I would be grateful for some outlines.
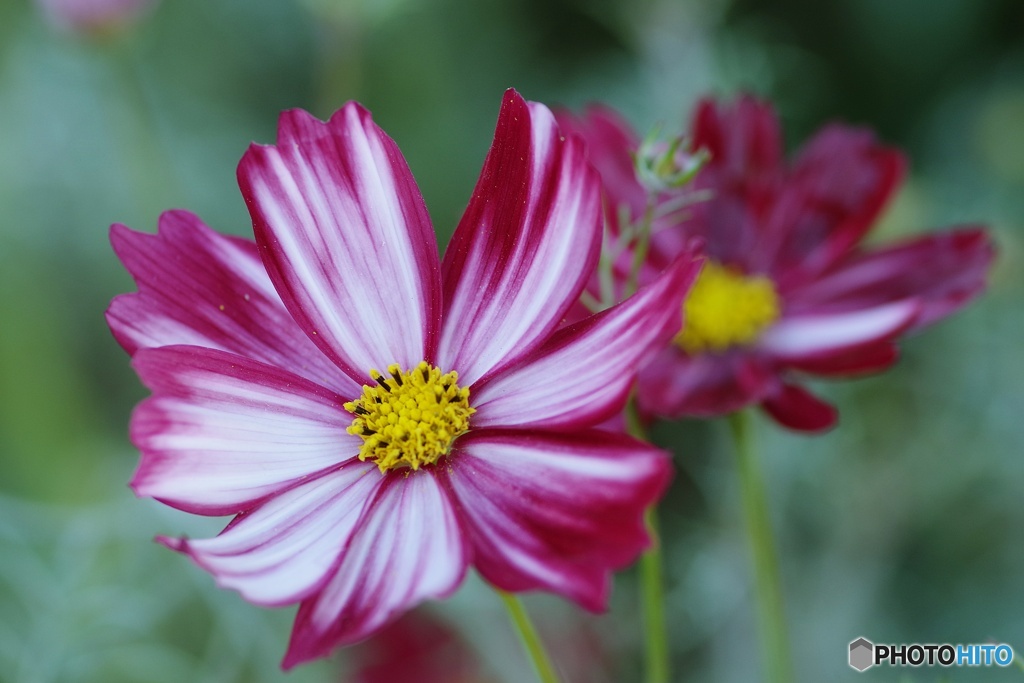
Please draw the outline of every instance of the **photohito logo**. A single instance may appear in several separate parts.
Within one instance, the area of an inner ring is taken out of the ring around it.
[[[874,665],[887,664],[891,666],[981,666],[1009,666],[1015,657],[1010,645],[1002,644],[875,644],[862,636],[849,643],[849,665],[861,673]]]

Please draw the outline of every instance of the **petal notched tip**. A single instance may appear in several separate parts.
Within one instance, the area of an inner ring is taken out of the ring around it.
[[[358,125],[364,128],[374,125],[371,112],[361,104],[355,101],[348,101],[338,109],[324,122],[306,110],[296,108],[283,111],[279,116],[277,132],[277,145],[299,144],[324,138],[333,135],[344,135],[347,128],[352,125]]]

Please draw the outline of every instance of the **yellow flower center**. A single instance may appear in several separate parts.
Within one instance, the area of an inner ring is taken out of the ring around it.
[[[707,261],[684,303],[684,326],[674,339],[675,343],[690,355],[708,352],[720,352],[732,347],[750,344],[768,327],[776,321],[780,314],[780,301],[772,281],[764,276],[745,276],[738,269]]]
[[[403,372],[398,364],[388,365],[388,375],[383,375],[373,368],[369,374],[378,384],[371,386],[364,385],[361,397],[343,406],[355,416],[347,431],[364,439],[358,458],[375,461],[382,473],[392,469],[407,468],[418,470],[421,466],[433,464],[448,452],[455,438],[469,429],[469,418],[475,411],[468,403],[469,389],[457,386],[458,373],[454,371],[444,374],[436,367],[422,361],[414,368]]]

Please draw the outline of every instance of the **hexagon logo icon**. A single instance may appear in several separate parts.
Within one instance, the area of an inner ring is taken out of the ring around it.
[[[849,643],[849,665],[857,671],[862,672],[873,666],[873,643],[862,637],[860,637]]]

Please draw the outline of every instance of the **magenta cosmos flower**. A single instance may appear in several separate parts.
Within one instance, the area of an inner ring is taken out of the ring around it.
[[[107,320],[152,395],[132,414],[131,437],[143,455],[132,485],[137,494],[200,515],[236,515],[221,534],[208,540],[161,539],[252,602],[268,606],[300,603],[284,667],[289,667],[366,637],[413,604],[453,593],[471,563],[491,584],[507,591],[549,589],[595,611],[605,607],[611,570],[629,564],[648,543],[641,515],[665,487],[670,469],[666,455],[642,442],[589,429],[621,409],[638,365],[678,330],[682,298],[697,270],[692,261],[679,263],[623,305],[569,327],[559,327],[595,265],[600,245],[600,186],[579,139],[561,137],[551,112],[510,90],[503,101],[494,140],[473,196],[442,261],[421,195],[399,150],[358,104],[349,103],[324,124],[301,110],[281,115],[276,146],[252,145],[238,166],[239,183],[254,222],[256,243],[216,234],[185,211],[163,214],[157,236],[112,228],[113,247],[138,283],[139,292],[114,299]]]
[[[157,0],[37,0],[51,22],[58,27],[85,33],[94,33],[114,29],[133,21],[155,4]]]
[[[649,281],[698,237],[703,241],[707,262],[685,303],[685,327],[639,375],[638,401],[645,412],[667,417],[723,415],[757,403],[784,426],[813,432],[832,426],[837,418],[835,409],[798,384],[803,375],[844,376],[882,370],[897,360],[896,337],[949,315],[981,292],[995,251],[983,228],[973,227],[926,235],[881,248],[860,244],[902,179],[905,162],[899,151],[879,145],[870,131],[837,125],[826,126],[787,164],[779,124],[770,105],[744,96],[730,106],[706,100],[698,106],[691,133],[694,148],[710,151],[711,159],[696,178],[691,189],[707,191],[710,198],[654,222],[651,250],[639,281]],[[561,116],[562,128],[583,134],[591,149],[591,157],[602,176],[611,216],[621,206],[634,221],[643,215],[647,196],[632,169],[638,138],[620,118],[608,109],[592,108],[582,119]]]

